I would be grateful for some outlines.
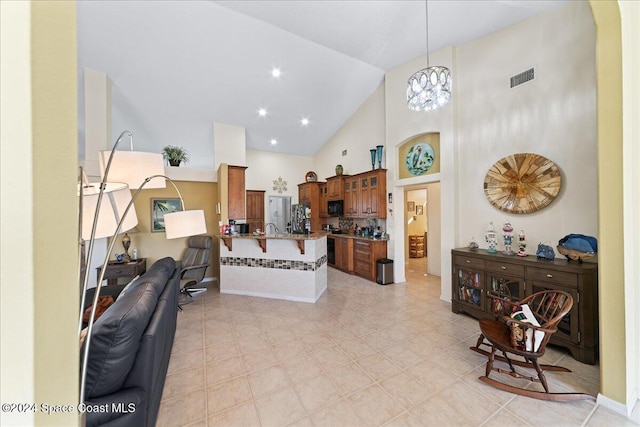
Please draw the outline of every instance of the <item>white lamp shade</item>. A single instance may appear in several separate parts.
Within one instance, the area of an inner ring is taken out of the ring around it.
[[[95,236],[96,239],[113,236],[116,230],[119,221],[132,199],[129,187],[123,183],[106,183],[106,187],[104,192],[98,217]],[[99,192],[100,183],[93,183],[88,186],[83,188],[82,225],[82,239],[87,240],[91,239],[91,231],[95,215]],[[138,221],[133,203],[122,225],[121,232],[124,232],[133,228],[137,225]]]
[[[156,153],[129,151],[114,151],[114,156],[112,160],[107,179],[110,182],[122,182],[128,184],[131,189],[139,189],[147,177],[165,174],[163,155]],[[165,188],[167,183],[164,178],[157,177],[151,180],[144,187],[144,189]],[[99,160],[101,175],[104,179],[104,173],[111,151],[101,151],[99,154]]]
[[[171,239],[203,234],[207,233],[205,218],[203,210],[189,210],[187,211],[179,211],[165,214],[164,217],[166,236],[167,239]]]

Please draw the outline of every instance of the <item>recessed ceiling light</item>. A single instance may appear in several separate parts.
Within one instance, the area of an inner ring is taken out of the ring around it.
[[[278,68],[273,68],[272,71],[272,76],[278,78],[281,76],[281,70]]]
[[[258,114],[262,117],[266,116],[267,114],[267,113],[266,109],[262,108],[261,107],[258,111]]]
[[[275,145],[279,142],[275,139],[271,139],[270,141],[272,145]]]
[[[309,124],[310,123],[308,118],[302,118],[300,122],[302,126],[308,126]]]

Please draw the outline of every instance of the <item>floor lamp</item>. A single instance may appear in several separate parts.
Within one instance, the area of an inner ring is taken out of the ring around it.
[[[203,210],[186,211],[182,196],[174,182],[169,178],[163,175],[155,175],[145,179],[144,183],[138,188],[127,205],[117,226],[108,247],[103,265],[107,265],[111,253],[117,240],[116,239],[122,228],[122,224],[126,222],[128,213],[132,208],[135,201],[147,182],[155,178],[163,178],[169,181],[174,187],[180,199],[182,211],[169,213],[164,215],[166,234],[167,239],[186,237],[206,233],[206,224]],[[88,323],[87,335],[85,341],[82,364],[81,377],[81,384],[80,403],[84,402],[85,394],[85,387],[89,350],[91,339],[92,328],[100,292],[106,271],[106,268],[102,268],[98,280]]]
[[[104,169],[102,181],[97,188],[93,185],[82,183],[80,192],[81,196],[80,204],[81,208],[79,229],[82,237],[89,235],[88,254],[86,258],[86,267],[83,279],[82,298],[80,309],[79,330],[80,335],[82,324],[82,317],[88,281],[88,271],[95,241],[98,238],[112,236],[103,265],[106,266],[116,241],[117,235],[122,231],[127,231],[137,225],[134,203],[143,188],[148,187],[159,188],[155,185],[148,185],[154,178],[163,178],[161,188],[165,187],[165,180],[169,181],[177,192],[180,199],[182,210],[164,215],[167,238],[177,238],[206,233],[206,224],[203,210],[197,210],[187,211],[181,194],[174,182],[162,174],[154,174],[135,184],[138,188],[132,197],[128,184],[122,183],[108,183],[107,180],[112,162],[116,156],[116,148],[126,134],[132,139],[131,132],[125,131],[119,137],[110,153],[108,160]],[[92,329],[99,296],[106,269],[102,267],[98,280],[89,319],[82,358],[82,364],[80,382],[80,403],[85,402],[85,386]],[[134,162],[133,170],[140,171],[159,170],[156,166],[145,168],[138,162]],[[153,153],[141,153],[143,157],[147,157],[151,160]],[[92,217],[90,233],[86,219]],[[159,154],[162,170],[164,174],[164,165]],[[108,203],[103,203],[103,198],[106,193]],[[158,162],[148,161],[152,165]],[[135,157],[128,154],[126,157]]]

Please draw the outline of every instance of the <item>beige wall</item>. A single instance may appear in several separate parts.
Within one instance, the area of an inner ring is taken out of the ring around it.
[[[423,235],[427,230],[427,193],[426,189],[422,189],[418,190],[411,190],[407,192],[407,202],[415,202],[415,208],[412,212],[407,210],[407,203],[405,203],[405,209],[406,221],[414,215],[415,219],[411,224],[408,224],[407,231],[407,235]],[[417,215],[417,206],[422,206],[423,211],[422,215]]]
[[[77,99],[75,13],[75,2],[3,2],[1,6],[1,90],[2,95],[1,172],[2,246],[1,293],[2,337],[1,378],[2,402],[42,403],[76,405],[78,397],[78,305],[79,291],[77,261]],[[73,425],[77,423],[77,413],[47,415],[40,411],[35,413],[2,412],[2,425]]]
[[[623,169],[624,201],[624,233],[625,245],[624,249],[625,275],[625,310],[626,320],[625,325],[626,335],[627,387],[626,394],[630,410],[635,402],[640,405],[640,362],[640,332],[637,327],[640,323],[640,264],[636,261],[640,259],[640,226],[640,166],[640,119],[640,83],[640,2],[619,2],[621,16],[622,36],[623,112]]]
[[[135,202],[135,207],[138,218],[138,224],[137,228],[139,232],[130,234],[131,242],[130,252],[137,247],[139,257],[147,258],[147,269],[160,258],[169,257],[180,260],[187,245],[188,238],[166,239],[165,233],[157,232],[151,233],[151,198],[178,198],[177,193],[171,184],[167,181],[167,187],[163,189],[142,190]],[[217,198],[217,183],[183,182],[174,182],[183,196],[186,210],[204,209],[207,228],[207,235],[214,236],[218,227],[218,217],[215,210]],[[212,262],[212,266],[206,271],[206,277],[219,277],[219,265]],[[218,246],[214,243],[212,253],[212,260],[218,259]],[[114,248],[114,253],[123,253],[123,247],[119,241]]]
[[[619,9],[615,3],[590,1],[597,28],[597,74],[598,112],[597,116],[598,138],[598,166],[600,173],[598,178],[599,212],[599,285],[600,363],[601,367],[600,390],[603,395],[617,402],[626,402],[627,378],[625,336],[624,282],[624,254],[622,156],[622,65]]]

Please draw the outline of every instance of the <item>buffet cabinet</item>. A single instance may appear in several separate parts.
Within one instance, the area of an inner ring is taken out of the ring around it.
[[[489,296],[490,292],[497,293],[501,285],[506,286],[513,300],[517,301],[531,294],[548,289],[565,291],[572,295],[574,304],[571,310],[558,325],[558,331],[552,336],[550,343],[567,348],[576,360],[589,364],[595,364],[598,359],[598,299],[597,262],[586,262],[580,263],[563,259],[549,260],[539,259],[534,255],[523,257],[487,253],[486,250],[452,249],[452,309],[454,313],[464,312],[477,318],[493,318],[492,307]]]

